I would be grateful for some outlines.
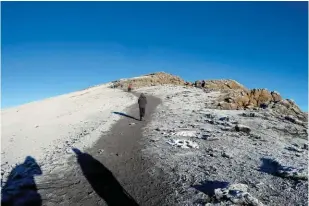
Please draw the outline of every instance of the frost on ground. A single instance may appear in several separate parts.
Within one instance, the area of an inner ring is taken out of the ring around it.
[[[80,91],[28,104],[13,108],[2,110],[1,161],[1,177],[5,180],[7,176],[16,165],[23,162],[27,156],[31,156],[36,159],[44,174],[39,177],[43,179],[44,175],[52,173],[61,168],[66,169],[66,162],[68,157],[72,156],[71,148],[76,147],[81,148],[90,147],[104,132],[108,131],[112,124],[122,117],[111,112],[121,112],[136,101],[136,98],[131,94],[118,90],[110,89],[108,84],[107,84]]]
[[[230,200],[225,199],[218,202],[215,197],[214,190],[220,188],[226,188],[226,184],[244,184],[248,186],[248,193],[262,204],[267,205],[308,205],[308,182],[306,177],[308,170],[308,163],[307,127],[292,123],[283,117],[276,115],[270,110],[223,110],[209,109],[215,102],[220,92],[212,92],[206,93],[197,88],[187,88],[179,86],[156,86],[137,90],[147,94],[160,97],[163,101],[152,117],[152,121],[144,130],[145,144],[144,155],[149,155],[155,159],[157,167],[149,173],[154,175],[162,170],[179,186],[175,188],[175,193],[172,198],[176,198],[177,205],[196,205],[208,203],[208,205],[233,204]],[[188,141],[195,142],[199,148],[189,148],[175,147],[168,143],[177,140],[179,136]]]

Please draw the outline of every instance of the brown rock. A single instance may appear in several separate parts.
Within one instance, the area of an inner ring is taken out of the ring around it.
[[[282,98],[278,92],[274,91],[272,91],[271,94],[274,102],[278,102],[282,100]]]
[[[205,88],[209,89],[220,90],[224,90],[237,89],[246,90],[246,88],[244,86],[237,82],[233,80],[209,80],[205,81]]]
[[[249,94],[250,102],[258,107],[262,104],[269,104],[273,99],[272,94],[271,96],[270,92],[265,89],[252,89]]]
[[[127,88],[130,83],[132,84],[133,88],[138,88],[152,86],[164,85],[168,84],[173,85],[185,85],[185,81],[179,77],[178,76],[174,76],[170,74],[162,72],[158,72],[160,73],[154,73],[143,76],[138,78],[134,78],[121,80],[120,81],[125,89]]]

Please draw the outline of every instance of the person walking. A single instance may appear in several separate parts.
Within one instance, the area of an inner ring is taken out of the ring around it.
[[[128,86],[128,92],[131,92],[132,90],[132,86],[131,82]]]
[[[138,100],[139,108],[140,117],[140,121],[142,121],[145,115],[146,103],[147,105],[147,99],[146,97],[142,92]]]
[[[201,85],[203,89],[205,86],[205,80],[202,80],[202,81]]]

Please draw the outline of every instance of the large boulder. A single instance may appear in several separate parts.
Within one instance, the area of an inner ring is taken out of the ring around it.
[[[282,98],[278,92],[274,91],[272,91],[271,94],[274,102],[276,102],[276,103],[282,100]]]
[[[263,104],[269,104],[272,100],[273,102],[273,97],[269,91],[265,89],[253,89],[248,93],[247,93],[249,100],[250,98],[249,102],[258,107],[259,107]]]

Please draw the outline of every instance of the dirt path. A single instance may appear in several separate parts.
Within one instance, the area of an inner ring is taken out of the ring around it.
[[[146,120],[141,122],[135,119],[138,117],[138,106],[134,105],[128,109],[127,114],[121,113],[124,111],[110,111],[123,116],[112,128],[109,134],[102,136],[95,146],[87,151],[79,151],[78,148],[74,149],[77,159],[77,165],[76,160],[72,160],[70,164],[72,171],[64,174],[59,182],[59,176],[50,181],[54,182],[57,181],[57,187],[39,187],[43,201],[43,205],[127,205],[168,205],[167,196],[173,192],[172,185],[169,185],[168,180],[164,180],[164,176],[163,172],[154,169],[152,160],[143,157],[141,151],[144,144],[148,141],[143,141],[142,129],[150,120],[151,115],[160,103],[160,99],[154,97],[148,96],[148,103],[146,113]]]

